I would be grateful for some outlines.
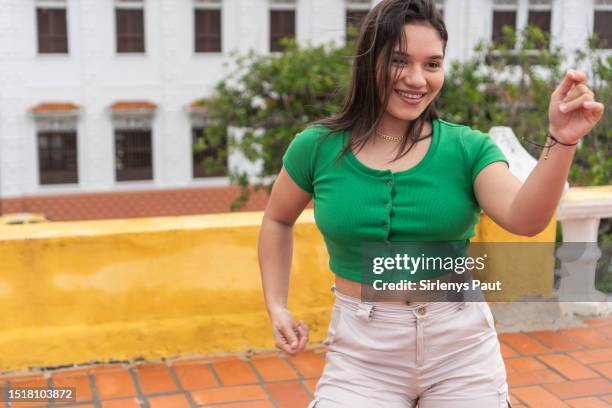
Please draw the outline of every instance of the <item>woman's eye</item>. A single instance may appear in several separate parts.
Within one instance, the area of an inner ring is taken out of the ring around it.
[[[397,58],[392,60],[392,63],[398,65],[405,65],[406,63],[407,62],[403,59],[397,59]]]
[[[440,64],[438,63],[429,63],[428,66],[430,68],[435,69],[440,67]]]

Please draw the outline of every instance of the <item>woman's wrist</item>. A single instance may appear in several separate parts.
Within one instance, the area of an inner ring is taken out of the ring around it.
[[[549,126],[548,131],[546,137],[546,144],[552,143],[553,145],[557,145],[565,147],[569,147],[576,146],[578,142],[584,136],[576,137],[571,137],[570,140],[567,140],[567,137],[561,137],[559,131]]]
[[[288,309],[286,303],[278,302],[280,303],[272,303],[267,305],[267,308],[269,315],[273,315],[277,313]]]

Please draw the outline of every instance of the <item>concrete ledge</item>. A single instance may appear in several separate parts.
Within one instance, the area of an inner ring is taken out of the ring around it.
[[[252,348],[274,348],[271,331],[263,300],[256,250],[256,244],[262,212],[142,219],[51,223],[0,228],[0,257],[2,264],[0,279],[0,350],[0,370],[120,359],[169,357],[183,354],[242,351]],[[325,336],[333,297],[329,289],[333,281],[323,240],[315,225],[312,210],[306,210],[296,223],[289,305],[296,319],[305,319],[311,330],[311,343],[321,342]],[[483,216],[479,235],[492,239],[496,236],[509,238]],[[519,277],[527,279],[536,289],[548,285],[548,277]],[[554,229],[546,232],[546,239],[554,239]]]
[[[0,232],[0,258],[3,264],[0,282],[0,348],[5,351],[0,359],[0,369],[19,368],[31,365],[51,365],[116,358],[171,356],[190,352],[239,351],[252,347],[273,348],[272,337],[264,305],[257,259],[256,244],[262,212],[168,218],[56,223],[2,228]],[[306,211],[295,226],[294,266],[292,273],[290,305],[297,319],[306,319],[313,330],[312,341],[322,341],[332,297],[329,290],[333,277],[327,267],[327,256],[321,237],[312,220],[312,211]]]

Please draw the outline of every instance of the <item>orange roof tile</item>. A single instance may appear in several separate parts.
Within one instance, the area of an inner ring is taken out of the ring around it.
[[[204,99],[198,99],[191,102],[192,103],[188,106],[192,109],[201,109],[206,108],[208,104],[206,100]]]
[[[117,101],[110,106],[111,110],[114,111],[142,110],[153,110],[157,108],[157,105],[151,102],[143,100],[135,100],[133,101]]]
[[[32,107],[32,112],[37,113],[63,112],[67,112],[79,110],[79,106],[74,104],[70,102],[44,102]]]

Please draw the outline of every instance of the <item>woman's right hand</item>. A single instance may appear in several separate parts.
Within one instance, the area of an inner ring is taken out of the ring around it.
[[[270,310],[270,314],[276,347],[291,355],[295,355],[304,350],[308,340],[308,328],[304,321],[299,321],[299,323],[295,323],[290,311],[285,307],[279,307],[274,309]]]

